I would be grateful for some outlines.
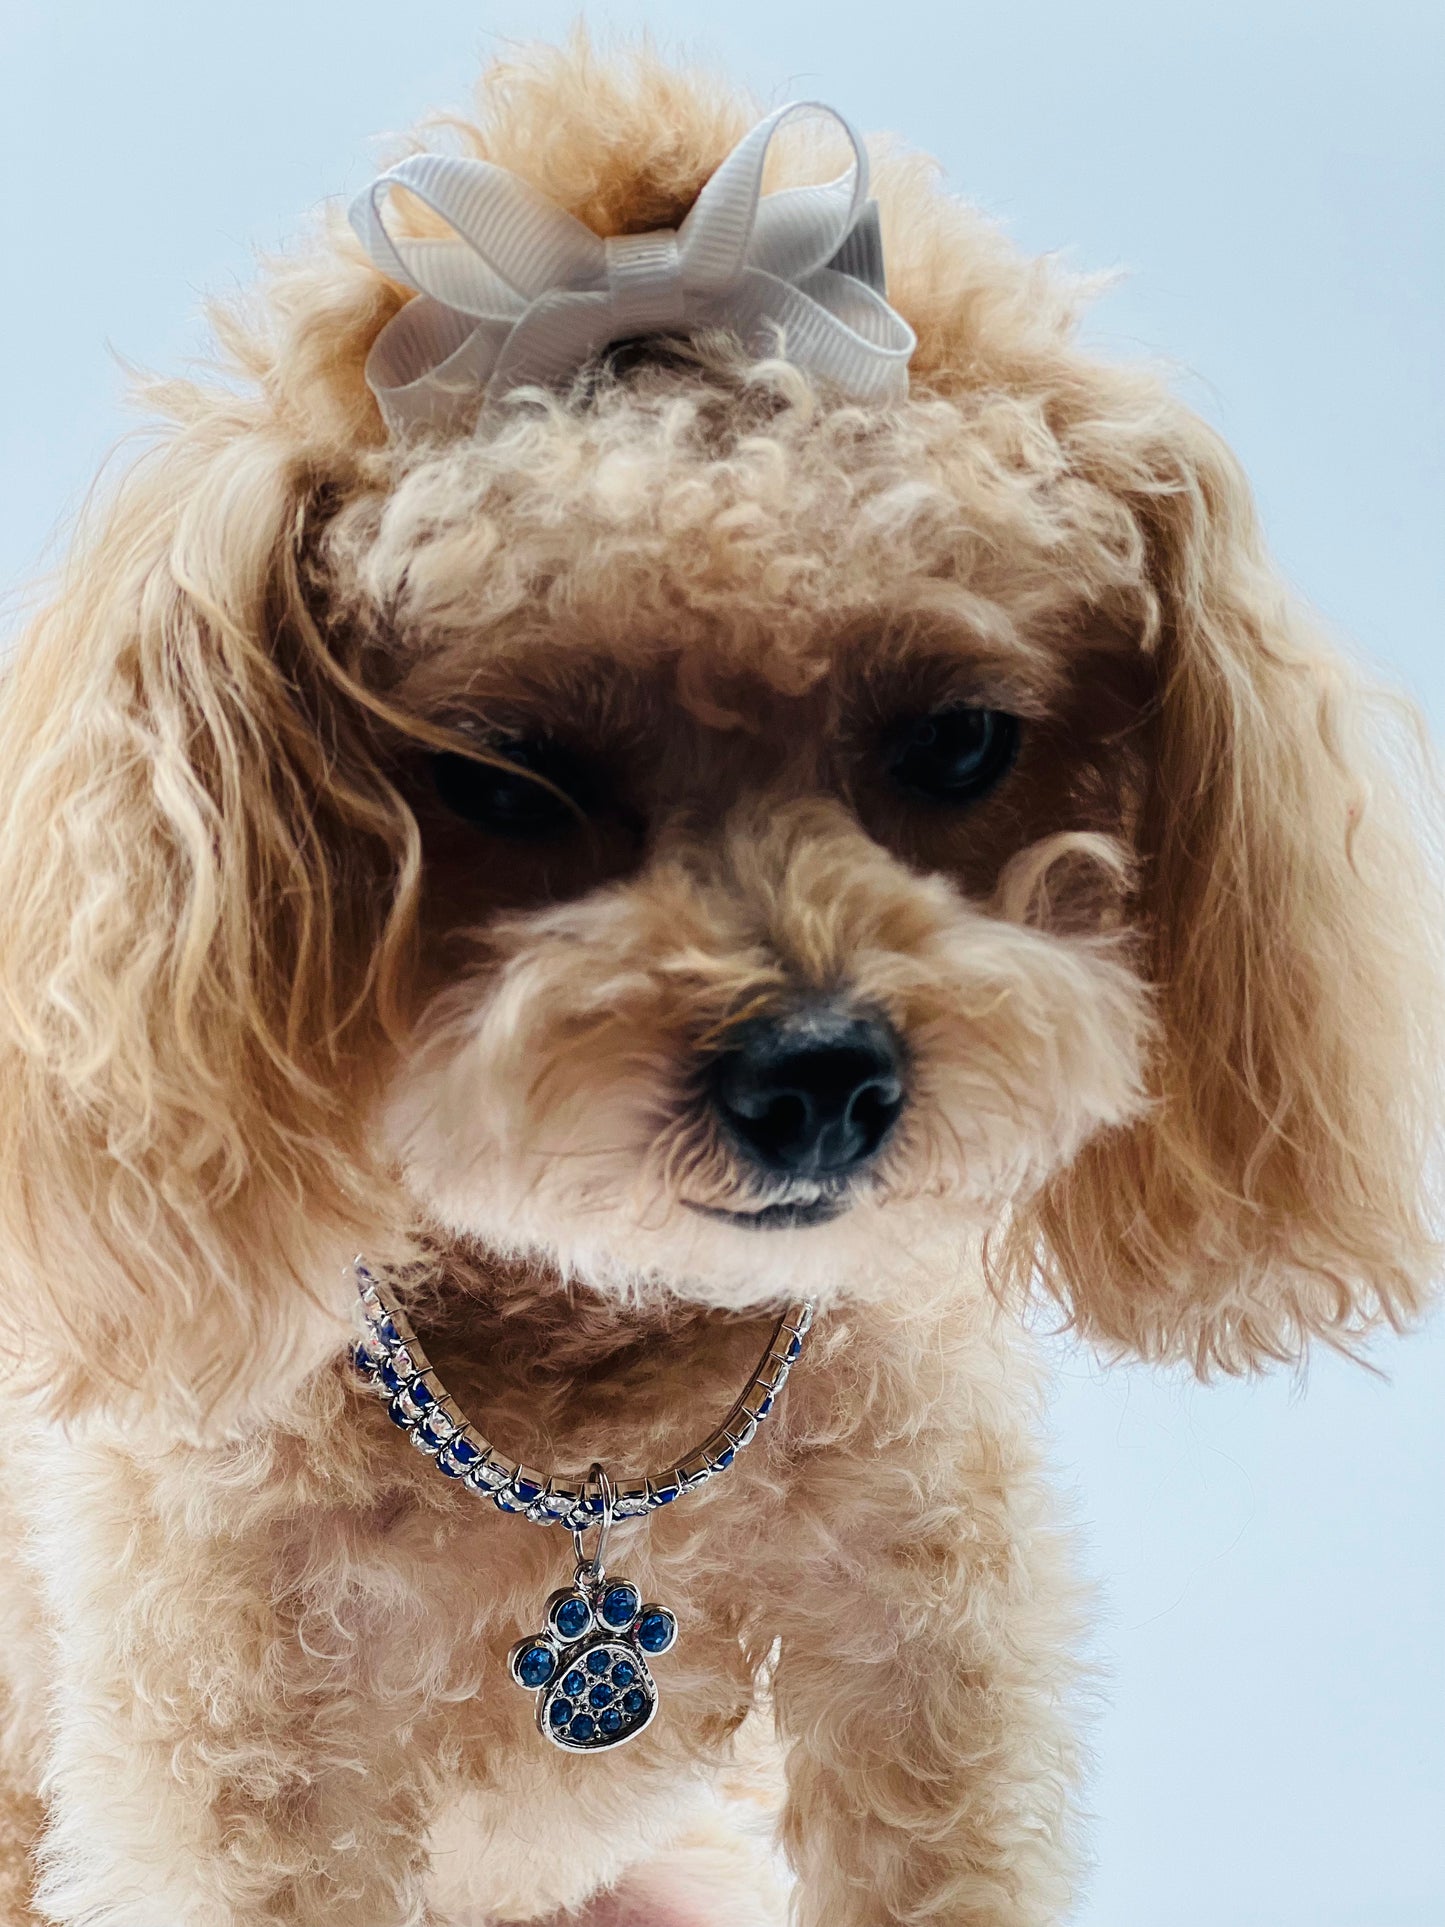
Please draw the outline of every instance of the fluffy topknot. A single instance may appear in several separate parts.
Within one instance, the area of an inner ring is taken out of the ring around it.
[[[435,115],[407,142],[413,151],[444,142],[511,170],[603,237],[678,226],[717,166],[764,110],[745,93],[708,71],[671,66],[647,43],[603,56],[580,28],[561,46],[522,46],[487,67],[478,85],[473,115]],[[1065,394],[1072,332],[1087,285],[1025,257],[973,207],[943,192],[937,164],[883,137],[869,140],[873,192],[880,208],[890,300],[919,336],[910,371],[914,390],[947,394],[999,387]],[[338,209],[328,221],[322,245],[273,266],[255,303],[216,312],[217,331],[230,357],[262,385],[271,406],[324,457],[340,459],[383,442],[382,425],[361,373],[371,342],[409,296],[366,259]],[[830,177],[846,159],[836,134],[804,125],[784,129],[770,157],[764,190]],[[429,216],[413,205],[414,219],[424,232]]]

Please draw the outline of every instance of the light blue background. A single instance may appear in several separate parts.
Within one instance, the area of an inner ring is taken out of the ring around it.
[[[940,156],[952,184],[1004,218],[1023,245],[1132,275],[1098,307],[1092,331],[1112,351],[1160,354],[1246,458],[1282,565],[1328,616],[1445,722],[1441,315],[1445,271],[1445,10],[1404,0],[1047,0],[970,9],[940,0],[737,0],[723,8],[609,0],[592,20],[695,41],[772,100],[815,94]],[[1105,1600],[1095,1648],[1110,1675],[1092,1791],[1098,1869],[1078,1920],[1086,1927],[1445,1927],[1445,1586],[1441,1328],[1378,1351],[1386,1380],[1322,1359],[1302,1390],[1284,1381],[1203,1390],[1063,1354],[1056,1443]],[[124,424],[113,349],[143,365],[168,367],[199,347],[198,297],[245,280],[253,248],[278,246],[322,196],[359,188],[377,151],[366,138],[464,97],[479,54],[503,35],[556,34],[573,8],[518,0],[259,0],[223,8],[191,0],[9,0],[0,22],[0,276],[0,586],[20,583]]]

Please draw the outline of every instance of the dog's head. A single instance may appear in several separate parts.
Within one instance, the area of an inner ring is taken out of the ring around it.
[[[920,335],[908,400],[867,409],[720,339],[603,354],[566,393],[519,395],[474,436],[388,445],[360,375],[365,351],[402,296],[343,244],[280,275],[261,323],[227,325],[257,393],[170,390],[176,430],[129,481],[10,671],[0,731],[5,786],[0,1261],[27,1355],[67,1405],[127,1383],[194,1414],[286,1386],[336,1342],[349,1251],[397,1252],[413,1230],[539,1259],[596,1289],[746,1307],[786,1295],[957,1291],[979,1254],[1001,1292],[1043,1283],[1091,1334],[1146,1355],[1236,1368],[1415,1309],[1435,1254],[1423,1195],[1436,1099],[1436,898],[1370,736],[1378,704],[1310,631],[1263,561],[1247,489],[1228,451],[1148,375],[1091,361],[1072,340],[1072,299],[903,158],[877,169],[893,302]],[[746,120],[733,102],[647,62],[601,72],[578,50],[511,67],[472,141],[606,234],[676,222]]]

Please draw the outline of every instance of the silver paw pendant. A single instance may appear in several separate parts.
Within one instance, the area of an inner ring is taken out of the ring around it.
[[[664,1607],[643,1602],[639,1590],[629,1580],[605,1577],[598,1564],[579,1561],[572,1587],[553,1592],[547,1603],[543,1632],[515,1643],[508,1660],[512,1679],[536,1695],[536,1720],[540,1732],[553,1744],[569,1752],[597,1752],[637,1737],[651,1723],[658,1706],[657,1688],[647,1662],[671,1649],[677,1634],[676,1617]]]

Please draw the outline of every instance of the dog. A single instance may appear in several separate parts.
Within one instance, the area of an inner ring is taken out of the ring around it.
[[[458,243],[414,160],[353,235],[335,223],[218,320],[226,377],[154,385],[166,432],[89,520],[0,697],[0,1238],[12,1420],[5,1431],[3,1919],[84,1927],[468,1927],[511,1921],[674,1927],[780,1920],[788,1899],[767,1845],[773,1788],[804,1927],[1039,1927],[1065,1919],[1078,1875],[1078,1644],[1086,1607],[1041,1462],[1041,1316],[1116,1355],[1238,1374],[1414,1320],[1435,1276],[1441,920],[1409,717],[1336,654],[1271,570],[1237,461],[1149,370],[1098,360],[1076,338],[1084,288],[1020,254],[913,154],[874,143],[865,223],[788,302],[859,356],[863,395],[798,349],[807,328],[729,329],[726,298],[679,323],[681,237],[756,113],[716,79],[572,41],[491,67],[453,159],[579,248],[625,266],[666,255],[621,335],[575,278],[557,280],[581,351],[510,386],[467,375],[474,310],[441,343],[456,379],[378,377],[378,352],[457,318],[404,269]],[[563,1662],[569,1525],[577,1531],[576,1624],[609,1611],[598,1569],[677,1630],[634,1744],[553,1744],[535,1685]],[[839,125],[783,115],[766,139],[767,194],[838,180]],[[509,1517],[425,1431],[423,1383],[511,1460]],[[410,1405],[373,1395],[414,1336]],[[711,1433],[703,1478],[665,1479]]]

